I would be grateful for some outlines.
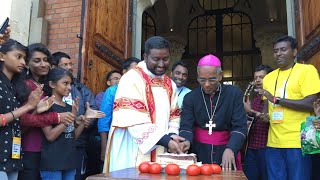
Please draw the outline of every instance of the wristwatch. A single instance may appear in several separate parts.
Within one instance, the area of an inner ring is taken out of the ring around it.
[[[278,105],[281,99],[280,97],[276,97],[275,105],[276,103]]]

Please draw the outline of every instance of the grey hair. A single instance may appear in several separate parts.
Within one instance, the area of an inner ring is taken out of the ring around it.
[[[218,74],[222,72],[222,68],[220,67],[216,67],[217,68],[216,71],[217,75]],[[197,73],[199,73],[199,68],[202,66],[198,66],[197,69]]]

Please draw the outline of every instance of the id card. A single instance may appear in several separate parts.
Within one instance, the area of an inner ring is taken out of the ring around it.
[[[12,158],[15,159],[20,159],[21,149],[21,138],[19,137],[13,137],[12,150]]]
[[[271,122],[274,123],[283,123],[284,116],[284,112],[282,107],[280,106],[276,107],[273,109],[272,115],[272,119]]]

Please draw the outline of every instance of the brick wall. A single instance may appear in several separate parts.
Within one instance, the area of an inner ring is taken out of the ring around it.
[[[48,21],[48,47],[52,53],[57,51],[61,51],[69,54],[72,60],[75,65],[74,70],[74,74],[76,78],[78,64],[79,54],[79,47],[80,39],[76,37],[79,32],[80,34],[82,0],[46,0],[46,18]]]

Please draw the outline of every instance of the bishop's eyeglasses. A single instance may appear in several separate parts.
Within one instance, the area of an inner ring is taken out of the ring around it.
[[[208,79],[203,78],[199,77],[197,79],[200,84],[204,84],[208,81],[209,84],[213,84],[218,81],[218,77],[212,77]]]

